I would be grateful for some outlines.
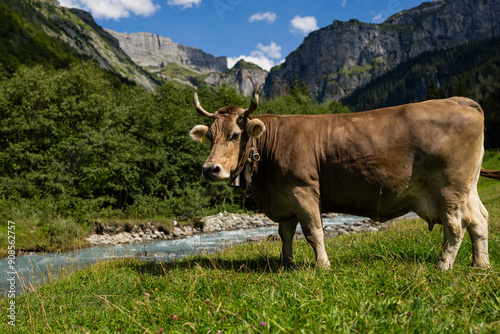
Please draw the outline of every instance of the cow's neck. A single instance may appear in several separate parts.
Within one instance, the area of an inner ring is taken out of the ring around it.
[[[251,184],[253,174],[257,167],[260,160],[260,155],[259,153],[257,139],[249,138],[243,150],[239,157],[238,166],[234,175],[230,180],[230,186],[237,187],[246,188],[247,184]]]
[[[274,115],[265,115],[264,117],[256,116],[255,117],[263,122],[266,126],[266,130],[258,139],[248,139],[245,146],[240,155],[237,169],[230,181],[231,186],[245,188],[248,184],[252,183],[252,181],[259,168],[261,158],[265,160],[265,156],[269,156],[269,148],[273,146],[273,140],[276,140],[277,133],[274,125],[273,124]]]

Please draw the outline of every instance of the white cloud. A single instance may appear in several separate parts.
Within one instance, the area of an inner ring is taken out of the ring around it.
[[[131,14],[143,16],[147,16],[151,15],[158,10],[161,6],[153,4],[153,0],[145,0],[141,1],[131,0],[59,0],[60,5],[66,7],[72,7],[82,9],[91,12],[95,18],[114,19],[119,19],[125,17],[130,17]]]
[[[372,22],[375,23],[382,23],[385,19],[385,17],[381,13],[372,18]]]
[[[275,42],[271,42],[270,45],[257,44],[258,50],[252,50],[250,56],[241,55],[238,57],[227,57],[228,64],[228,68],[232,68],[239,60],[243,59],[248,62],[251,62],[255,64],[268,71],[274,66],[276,65],[274,59],[279,59],[282,57],[281,52],[281,46],[277,45]],[[281,63],[285,60],[281,60],[277,63]]]
[[[344,7],[346,6],[346,0],[342,0],[342,2],[341,6]]]
[[[249,22],[260,21],[265,21],[268,23],[274,23],[277,17],[277,15],[273,12],[268,12],[262,13],[260,12],[253,15],[249,18]]]
[[[317,22],[316,18],[311,16],[303,17],[297,15],[290,21],[292,29],[291,30],[292,33],[306,35],[311,32],[318,29]]]
[[[194,5],[199,6],[202,0],[168,0],[167,3],[171,6],[181,6],[183,9],[188,8],[192,8],[193,6]]]
[[[272,41],[270,45],[266,46],[260,43],[257,44],[257,48],[269,57],[271,58],[278,59],[282,57],[281,52],[282,47],[276,44],[276,43]]]

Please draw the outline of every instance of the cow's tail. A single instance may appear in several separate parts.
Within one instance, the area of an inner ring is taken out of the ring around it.
[[[493,179],[500,180],[500,170],[487,170],[483,168],[481,168],[480,173],[480,175],[484,177]]]

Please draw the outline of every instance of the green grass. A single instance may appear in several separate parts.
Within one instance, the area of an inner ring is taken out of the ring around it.
[[[167,63],[165,67],[163,67],[160,71],[160,73],[174,77],[198,77],[201,75],[187,68],[174,63]]]
[[[155,333],[163,328],[166,333],[215,333],[219,330],[226,333],[313,332],[397,333],[401,332],[442,333],[492,333],[500,330],[500,231],[499,220],[491,222],[491,254],[493,271],[471,269],[470,241],[466,239],[460,251],[453,271],[442,273],[435,268],[436,259],[442,240],[440,227],[429,233],[423,221],[404,221],[385,232],[344,236],[329,240],[326,245],[333,267],[329,270],[316,269],[312,261],[312,249],[303,241],[294,241],[297,269],[290,271],[281,270],[277,262],[280,249],[280,242],[268,242],[232,247],[219,254],[204,254],[173,263],[145,263],[135,259],[129,259],[100,263],[45,285],[17,298],[17,333],[71,333],[80,332],[115,333]],[[7,299],[0,301],[4,319],[6,318]],[[1,324],[0,331],[5,333],[6,325]]]
[[[500,331],[500,225],[498,199],[500,183],[481,179],[479,189],[490,213],[490,254],[492,270],[487,271],[471,268],[471,240],[466,236],[460,249],[453,270],[443,273],[435,268],[443,238],[441,225],[429,232],[423,220],[403,221],[383,232],[341,236],[327,241],[326,246],[332,266],[328,271],[314,266],[312,249],[302,240],[293,242],[297,268],[290,271],[281,270],[278,263],[280,242],[265,242],[231,247],[218,254],[203,254],[172,263],[145,263],[134,258],[100,263],[72,274],[65,274],[16,298],[16,327],[12,330],[5,321],[0,324],[0,332],[31,333],[161,333],[253,333],[495,333]],[[490,153],[485,163],[485,168],[499,169],[498,153]],[[8,299],[2,298],[0,302],[0,315],[6,320]]]
[[[89,245],[85,238],[92,232],[92,226],[87,224],[83,225],[77,223],[73,220],[69,219],[58,219],[54,218],[46,221],[34,220],[36,221],[24,221],[12,220],[15,224],[15,228],[16,250],[23,252],[62,252],[86,247]],[[1,240],[0,245],[0,257],[6,257],[8,249],[7,226],[7,220],[0,227],[2,231],[0,235]]]

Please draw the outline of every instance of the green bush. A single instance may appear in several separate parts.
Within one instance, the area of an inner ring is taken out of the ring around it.
[[[19,219],[47,219],[40,216],[42,212],[53,220],[58,217],[69,218],[77,222],[88,223],[100,217],[125,217],[143,218],[159,216],[178,217],[189,220],[220,210],[237,210],[244,204],[253,210],[256,206],[244,191],[235,191],[225,183],[213,184],[202,180],[200,169],[209,152],[209,146],[196,143],[189,138],[188,132],[195,124],[210,124],[211,121],[197,114],[192,104],[193,88],[168,82],[153,92],[125,85],[115,85],[108,74],[88,62],[60,70],[47,69],[41,66],[22,67],[10,78],[0,82],[0,186],[2,190],[0,208],[4,217],[14,213],[8,207],[30,208]],[[345,112],[346,108],[338,103],[319,105],[308,99],[287,95],[273,100],[264,99],[259,107],[259,113],[290,114],[315,114],[337,112]],[[197,91],[201,102],[207,110],[214,111],[225,105],[238,105],[244,108],[249,106],[251,100],[227,85],[215,89],[202,85]],[[302,96],[305,88],[297,94]]]

